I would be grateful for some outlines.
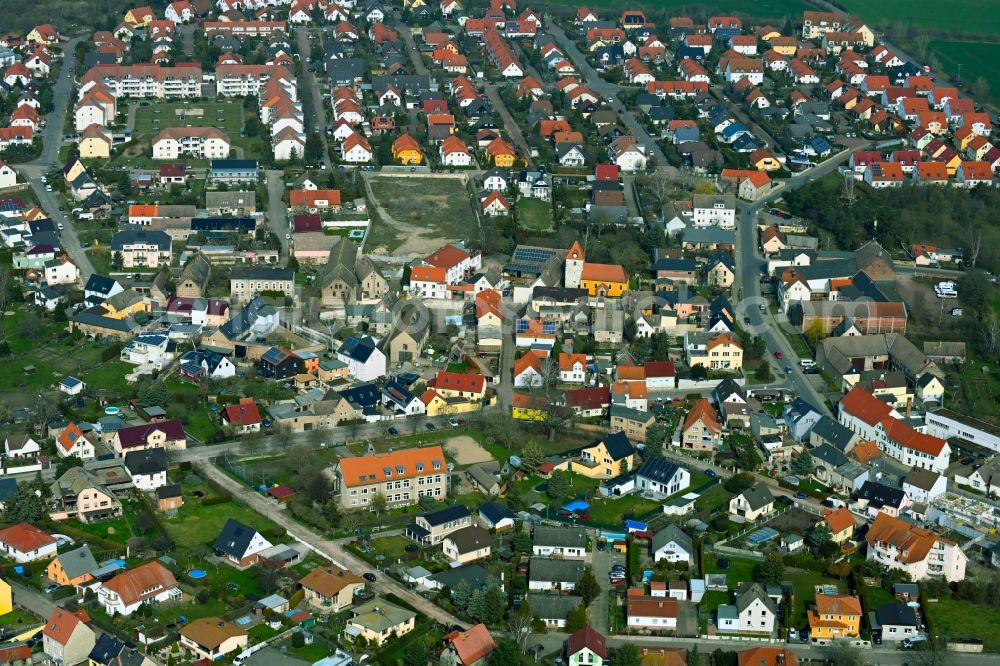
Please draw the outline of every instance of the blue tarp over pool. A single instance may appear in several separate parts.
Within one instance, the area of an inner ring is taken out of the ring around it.
[[[576,500],[569,503],[563,507],[563,510],[569,512],[583,512],[589,509],[589,503],[585,501],[581,500]]]

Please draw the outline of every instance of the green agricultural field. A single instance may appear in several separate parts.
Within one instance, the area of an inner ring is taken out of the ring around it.
[[[892,23],[911,25],[916,28],[924,27],[940,31],[995,34],[1000,32],[1000,13],[994,0],[959,0],[958,6],[949,5],[948,11],[942,11],[940,5],[919,0],[841,0],[840,5],[850,12],[883,28]]]
[[[985,79],[989,87],[991,101],[1000,100],[1000,71],[995,64],[1000,61],[1000,43],[991,43],[967,41],[933,40],[929,44],[929,49],[941,64],[941,66],[953,80],[957,79],[960,63],[962,81],[972,83],[981,76]],[[992,18],[998,18],[999,11],[994,11]]]
[[[945,637],[968,637],[982,639],[984,650],[991,652],[1000,650],[1000,634],[995,630],[1000,620],[1000,609],[973,604],[948,597],[932,602],[923,603],[922,609],[927,615],[936,634]]]
[[[595,0],[585,4],[599,14],[617,13],[626,8],[641,8],[647,10],[666,10],[672,13],[683,8],[692,8],[697,4],[698,8],[708,8],[714,12],[742,14],[762,18],[800,18],[803,11],[815,8],[804,0],[708,0],[698,3],[693,3],[689,0],[636,0],[628,3],[623,0]],[[537,4],[542,8],[548,5],[569,5],[575,8],[583,4],[575,0],[544,0]]]

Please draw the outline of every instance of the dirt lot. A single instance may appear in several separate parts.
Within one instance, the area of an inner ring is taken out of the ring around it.
[[[767,524],[767,526],[784,533],[790,533],[804,535],[817,522],[819,518],[813,514],[797,508],[793,508]]]
[[[936,299],[933,287],[935,281],[928,278],[915,278],[908,276],[899,276],[896,282],[896,289],[908,306],[910,316],[907,328],[907,337],[920,348],[925,340],[962,340],[962,333],[959,329],[960,317],[950,315],[951,309],[961,306],[957,299]]]
[[[466,436],[456,436],[448,439],[444,444],[444,448],[447,455],[459,466],[465,466],[493,460],[492,455],[478,444],[472,437]]]
[[[371,230],[365,248],[367,252],[377,254],[429,254],[448,242],[479,238],[478,221],[463,179],[438,177],[397,177],[381,175],[367,179],[368,190],[378,217]]]

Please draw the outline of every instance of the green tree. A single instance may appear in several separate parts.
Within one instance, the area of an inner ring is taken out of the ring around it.
[[[44,505],[40,497],[27,485],[21,484],[13,496],[6,500],[4,504],[4,523],[18,523],[22,522],[35,523],[41,520],[46,514]]]
[[[467,580],[463,579],[451,590],[451,598],[456,607],[463,611],[468,607],[473,593],[471,586]]]
[[[690,378],[693,380],[698,381],[706,379],[708,375],[708,371],[704,366],[700,364],[696,364],[690,368]]]
[[[589,625],[589,621],[587,613],[587,607],[582,603],[568,613],[566,623],[566,632],[571,634]]]
[[[304,153],[306,162],[312,164],[317,164],[324,160],[322,138],[316,132],[312,132],[307,135]]]
[[[546,493],[551,497],[560,500],[568,496],[572,488],[572,483],[567,472],[561,470],[557,470],[552,472],[547,484]]]
[[[807,476],[812,473],[814,466],[813,460],[811,455],[808,451],[804,451],[793,459],[791,467],[793,472],[799,475]]]
[[[56,465],[56,469],[55,472],[56,478],[60,478],[70,469],[76,467],[83,467],[83,461],[79,457],[73,456],[60,458]]]
[[[807,536],[808,543],[818,549],[822,548],[832,541],[833,536],[832,531],[828,524],[824,521],[811,529]]]
[[[776,585],[780,584],[784,577],[784,566],[782,556],[776,552],[771,552],[766,556],[765,560],[758,565],[755,570],[755,580],[766,585]]]
[[[541,448],[537,443],[529,441],[522,445],[521,450],[521,456],[524,466],[530,469],[534,469],[544,461],[544,453]]]
[[[376,492],[374,496],[372,497],[370,502],[371,510],[378,515],[382,515],[386,511],[387,505],[387,500],[385,494],[381,492]]]
[[[166,406],[171,400],[169,392],[162,382],[155,381],[142,388],[137,392],[137,405],[142,408],[153,406]]]
[[[670,433],[665,425],[657,421],[647,429],[646,436],[645,446],[643,453],[644,458],[655,457],[662,457],[662,449],[668,438]]]
[[[637,647],[631,643],[625,643],[616,649],[612,655],[610,662],[611,666],[640,666],[642,662],[642,657]]]
[[[499,639],[497,643],[496,647],[487,660],[487,666],[514,666],[522,662],[521,654],[516,643],[506,639]]]
[[[404,654],[403,663],[407,666],[426,666],[429,659],[429,652],[425,642],[421,640],[415,640],[409,644]]]
[[[501,589],[496,585],[492,585],[486,593],[484,601],[485,605],[482,615],[480,618],[485,624],[492,626],[498,625],[503,620],[507,604],[507,600]]]
[[[598,581],[591,567],[586,567],[576,583],[575,592],[582,597],[585,605],[589,606],[594,599],[602,592]]]

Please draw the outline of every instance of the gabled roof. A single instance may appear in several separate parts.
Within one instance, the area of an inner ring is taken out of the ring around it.
[[[56,539],[45,532],[32,525],[22,522],[0,531],[0,542],[7,545],[21,553],[29,553],[40,549],[52,544],[56,543]]]
[[[590,626],[586,626],[572,634],[567,641],[567,656],[570,658],[584,649],[588,649],[598,656],[602,659],[607,659],[607,650],[605,637]]]
[[[768,487],[761,483],[757,483],[739,494],[747,501],[747,503],[754,512],[774,502],[774,498]]]
[[[678,526],[671,524],[655,533],[652,540],[652,551],[655,553],[667,544],[672,542],[684,549],[684,551],[690,555],[694,553],[693,541],[691,537]]]
[[[464,666],[468,666],[486,657],[496,648],[496,644],[489,631],[484,624],[480,623],[464,631],[453,630],[443,638],[455,651],[460,661]]]
[[[127,452],[124,458],[124,463],[125,467],[131,475],[150,475],[167,471],[167,457],[165,449],[157,447],[153,448]]]
[[[258,532],[254,529],[234,519],[229,518],[221,531],[214,544],[214,549],[240,560],[245,554],[251,542]]]
[[[635,449],[632,443],[626,435],[622,432],[615,432],[591,446],[595,446],[602,441],[609,455],[614,461],[618,461],[634,454]]]
[[[127,606],[155,596],[166,590],[177,588],[177,582],[172,574],[167,568],[157,561],[152,561],[119,574],[103,585],[118,594],[123,604]]]
[[[650,458],[643,463],[636,472],[636,478],[646,478],[658,482],[662,484],[669,483],[680,469],[679,465],[675,464],[664,458]]]
[[[72,636],[79,626],[83,625],[86,630],[86,626],[80,614],[86,614],[86,611],[78,611],[78,613],[74,613],[62,608],[55,608],[52,612],[43,629],[43,635],[48,639],[59,645],[64,646],[70,641]]]

